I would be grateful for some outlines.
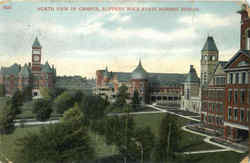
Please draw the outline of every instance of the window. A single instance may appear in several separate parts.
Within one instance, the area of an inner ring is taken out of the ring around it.
[[[231,84],[233,84],[233,73],[230,73],[230,77],[229,82]]]
[[[232,109],[230,108],[228,108],[228,120],[231,120],[232,113]]]
[[[243,72],[242,75],[242,84],[246,84],[246,72]]]
[[[188,88],[186,94],[186,99],[189,100],[190,94],[190,92]]]
[[[212,104],[212,112],[216,111],[215,110],[215,104]]]
[[[246,94],[245,96],[246,92],[245,89],[241,89],[240,94],[240,102],[241,104],[245,104],[245,100]]]
[[[234,93],[234,104],[238,104],[238,90],[235,90]]]
[[[244,120],[244,110],[242,108],[240,111],[240,121],[243,122]]]
[[[234,120],[238,120],[238,109],[234,109]]]
[[[247,111],[247,121],[249,121],[250,115],[250,111],[248,109]]]
[[[220,104],[220,113],[223,113],[223,104]]]
[[[220,113],[220,104],[217,104],[216,107],[216,112],[219,113]]]
[[[248,104],[250,104],[250,88],[248,88]]]
[[[216,77],[216,85],[224,85],[225,83],[225,78],[223,77]]]
[[[236,73],[235,79],[235,83],[238,84],[239,82],[239,73]]]
[[[228,97],[228,103],[231,104],[232,100],[232,90],[229,90]]]

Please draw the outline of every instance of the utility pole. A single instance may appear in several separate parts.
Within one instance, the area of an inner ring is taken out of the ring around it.
[[[168,160],[170,148],[170,144],[171,132],[172,124],[170,122],[169,127],[168,139],[168,143],[167,156],[167,160]]]

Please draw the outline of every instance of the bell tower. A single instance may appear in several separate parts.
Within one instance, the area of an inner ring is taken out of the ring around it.
[[[216,45],[214,40],[212,36],[208,36],[205,44],[204,45],[202,50],[201,51],[201,83],[200,81],[201,86],[206,85],[209,81],[211,78],[213,72],[217,63],[218,63],[219,56],[219,52]]]

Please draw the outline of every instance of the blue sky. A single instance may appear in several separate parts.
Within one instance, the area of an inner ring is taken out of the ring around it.
[[[76,2],[72,3],[44,2],[11,2],[12,9],[8,10],[0,9],[0,22],[2,22],[0,28],[0,66],[7,66],[16,62],[22,64],[31,61],[31,45],[37,35],[43,48],[42,62],[48,61],[56,67],[59,75],[78,75],[90,77],[94,77],[96,69],[104,69],[107,64],[109,70],[129,72],[135,68],[140,58],[145,69],[149,72],[186,73],[189,71],[189,65],[193,64],[199,74],[200,66],[200,52],[204,44],[208,34],[213,36],[220,52],[220,60],[227,60],[239,49],[240,27],[240,15],[235,12],[240,9],[240,5],[235,2],[185,2],[139,2],[135,3],[123,2]],[[187,11],[183,12],[179,11],[130,12],[126,11],[115,12],[101,11],[38,11],[37,8],[42,7],[97,7],[101,7],[162,7],[160,8],[169,7],[189,7],[198,8],[200,11]]]

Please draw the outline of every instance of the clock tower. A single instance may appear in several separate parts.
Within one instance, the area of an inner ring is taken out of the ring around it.
[[[38,38],[36,36],[36,38],[32,46],[32,66],[31,68],[33,80],[33,93],[34,91],[34,90],[38,90],[39,88],[39,83],[41,72],[41,51],[42,47],[39,42]],[[39,93],[34,93],[37,94]]]
[[[37,37],[36,38],[32,46],[32,73],[34,74],[38,74],[36,73],[40,74],[41,68],[41,48],[42,48]]]

